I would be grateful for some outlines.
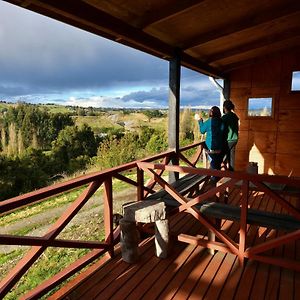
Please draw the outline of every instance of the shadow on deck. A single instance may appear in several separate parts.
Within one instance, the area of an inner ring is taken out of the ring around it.
[[[209,254],[207,250],[200,246],[196,246],[178,242],[175,238],[171,241],[169,258],[162,260],[155,256],[154,240],[151,236],[140,243],[140,261],[136,264],[129,264],[123,261],[119,250],[113,259],[107,261],[103,264],[104,258],[96,263],[53,295],[50,299],[152,299],[265,299],[300,299],[300,276],[298,272],[254,261],[247,261],[243,268],[239,266],[238,258],[234,254],[217,251],[214,255]],[[170,227],[174,237],[180,233],[199,234],[206,234],[205,230],[190,214],[180,213],[170,219]],[[258,244],[263,240],[283,234],[281,232],[252,225],[248,227],[247,240],[248,245]],[[269,255],[300,260],[300,241],[295,241],[269,251]],[[267,208],[271,211],[278,212],[281,208],[262,193],[252,192],[249,203],[258,208]],[[223,219],[222,229],[231,236],[234,241],[238,239],[240,224]],[[238,203],[241,196],[239,190],[235,189],[230,194],[230,203]]]

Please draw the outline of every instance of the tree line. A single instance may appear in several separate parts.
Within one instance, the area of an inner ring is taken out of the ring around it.
[[[123,129],[106,129],[102,135],[95,135],[91,127],[85,124],[80,127],[76,126],[71,116],[64,113],[50,113],[36,105],[20,104],[16,106],[11,106],[0,114],[0,201],[48,185],[63,174],[70,175],[79,170],[95,167],[101,169],[116,166],[167,149],[167,138],[166,133],[149,127],[143,127],[137,132],[125,133]],[[155,110],[150,117],[157,117],[159,113]]]

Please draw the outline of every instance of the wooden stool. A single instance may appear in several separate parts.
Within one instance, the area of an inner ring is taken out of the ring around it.
[[[136,222],[143,223],[155,223],[155,236],[156,256],[160,258],[166,258],[167,254],[169,238],[169,228],[168,221],[166,218],[166,209],[164,201],[150,200],[146,201],[141,201],[128,203],[123,205],[123,217],[120,221],[121,237],[121,242],[122,256],[123,260],[129,263],[133,263],[137,261],[139,256],[138,249],[138,244],[139,238],[138,231],[136,227]]]

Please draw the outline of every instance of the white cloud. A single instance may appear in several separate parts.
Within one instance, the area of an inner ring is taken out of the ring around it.
[[[76,106],[87,107],[92,107],[115,108],[156,108],[158,107],[158,103],[154,101],[149,100],[145,100],[141,102],[137,101],[133,99],[128,100],[124,100],[121,98],[106,97],[100,96],[94,96],[96,97],[85,98],[81,98],[71,97],[67,100],[65,102],[66,105]]]

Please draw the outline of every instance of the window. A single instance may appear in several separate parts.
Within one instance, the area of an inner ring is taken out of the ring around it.
[[[267,97],[269,98],[249,98],[248,101],[248,116],[251,117],[272,117],[273,107],[273,98],[271,97]]]
[[[300,91],[300,71],[296,71],[292,72],[292,82],[291,91]]]

